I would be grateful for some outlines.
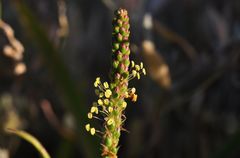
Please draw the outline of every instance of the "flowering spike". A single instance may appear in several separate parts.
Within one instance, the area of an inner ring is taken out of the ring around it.
[[[100,77],[97,77],[94,83],[94,87],[96,87],[95,93],[98,97],[97,102],[94,102],[88,114],[88,119],[97,118],[93,114],[98,115],[98,110],[101,109],[99,112],[104,121],[103,126],[104,131],[98,133],[102,133],[102,147],[102,157],[107,158],[117,158],[118,147],[120,135],[123,128],[123,122],[127,119],[123,113],[127,106],[127,102],[125,100],[127,98],[136,103],[137,99],[136,88],[128,88],[129,81],[135,78],[140,79],[141,74],[146,74],[146,71],[144,67],[142,61],[138,66],[134,61],[130,61],[129,54],[130,56],[130,51],[129,36],[130,34],[129,27],[130,29],[128,13],[125,9],[118,9],[115,13],[115,17],[112,22],[113,26],[112,39],[112,64],[110,76],[110,82],[101,82]],[[92,135],[95,135],[96,129],[87,124],[85,127],[88,132]]]

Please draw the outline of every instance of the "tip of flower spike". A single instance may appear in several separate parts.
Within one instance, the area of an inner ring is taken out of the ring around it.
[[[123,15],[121,16],[126,15],[128,14],[128,13],[126,9],[120,8],[119,9],[115,11],[115,15]]]

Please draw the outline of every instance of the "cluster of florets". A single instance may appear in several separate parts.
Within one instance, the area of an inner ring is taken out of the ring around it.
[[[142,62],[141,61],[140,65],[135,64],[135,62],[133,61],[131,61],[131,71],[130,69],[131,72],[129,77],[129,81],[130,80],[136,77],[138,78],[136,79],[140,79],[141,74],[146,75],[146,69],[144,67]]]
[[[108,83],[109,82],[101,82],[100,77],[97,77],[94,83],[95,90],[95,94],[98,96],[98,100],[92,104],[90,110],[87,115],[88,119],[91,119],[104,120],[108,126],[110,126],[114,124],[114,119],[110,117],[111,113],[118,108],[123,110],[127,107],[127,103],[125,101],[121,103],[121,106],[115,106],[112,101],[112,98],[114,98],[111,88]],[[126,94],[125,93],[125,98],[131,98],[132,101],[137,101],[137,94],[135,94],[136,90],[135,88],[129,88]],[[95,135],[96,132],[102,133],[89,125],[91,124],[87,124],[85,127],[88,132],[90,132],[91,135]],[[103,119],[97,115],[99,115],[99,113],[103,116]]]
[[[110,84],[107,82],[103,82],[102,84],[100,77],[97,77],[94,83],[95,91],[95,93],[98,97],[97,101],[93,103],[87,115],[88,119],[92,119],[94,118],[98,120],[104,120],[108,126],[110,126],[114,124],[114,120],[111,116],[110,114],[115,110],[120,110],[120,111],[124,110],[127,106],[127,102],[123,101],[119,107],[119,105],[117,106],[113,104],[112,99],[113,99],[119,96],[116,92],[116,87],[114,90],[114,84]],[[128,82],[134,78],[140,79],[141,74],[146,75],[146,71],[144,67],[142,62],[138,65],[133,61],[131,61],[131,65],[130,70],[131,72],[128,78]],[[131,101],[136,102],[137,100],[136,88],[132,87],[134,88],[128,88],[124,95],[122,96],[123,98],[121,99],[129,98]],[[88,132],[90,132],[91,135],[95,135],[96,132],[102,133],[89,125],[91,124],[87,124],[85,127]],[[99,112],[103,117],[103,119],[99,117]]]

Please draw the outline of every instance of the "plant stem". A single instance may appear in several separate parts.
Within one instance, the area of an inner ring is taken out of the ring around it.
[[[112,57],[113,63],[111,73],[111,91],[113,92],[113,96],[110,100],[111,104],[112,102],[113,112],[109,113],[108,120],[113,119],[113,123],[111,124],[105,123],[105,131],[103,136],[103,140],[102,145],[103,143],[102,157],[117,158],[118,147],[120,135],[121,135],[123,111],[126,107],[121,105],[126,104],[125,100],[125,96],[128,90],[128,78],[129,76],[128,67],[130,63],[129,58],[130,53],[129,44],[129,33],[130,35],[129,26],[129,19],[127,11],[123,9],[120,9],[115,12],[115,16],[116,16],[113,20],[113,26]]]

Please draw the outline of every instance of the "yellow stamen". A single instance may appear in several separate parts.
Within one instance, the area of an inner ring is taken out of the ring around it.
[[[136,70],[132,70],[132,74],[134,78],[135,76],[136,78],[137,72]]]
[[[90,131],[90,124],[86,124],[85,127],[86,131]]]
[[[102,99],[98,99],[98,103],[99,105],[103,105],[103,103]]]
[[[125,109],[127,107],[127,103],[125,102],[123,102],[122,107]]]
[[[95,135],[96,131],[95,128],[91,128],[90,131],[91,135]]]
[[[91,119],[92,119],[93,116],[92,113],[88,113],[88,118]]]
[[[140,77],[140,73],[137,73],[137,78],[139,81]]]
[[[108,88],[105,92],[105,96],[106,98],[110,98],[110,97],[112,94],[111,90],[109,89]]]
[[[146,71],[144,67],[142,70],[142,71],[144,75],[146,75]]]
[[[107,121],[107,125],[112,125],[114,122],[115,121],[111,118]]]
[[[109,86],[107,82],[105,82],[103,83],[104,87],[105,88],[107,88],[105,89],[109,88]]]
[[[136,70],[139,71],[140,70],[140,66],[139,65],[135,65]]]
[[[112,107],[108,107],[108,110],[111,114],[113,112],[113,108]]]
[[[133,68],[135,65],[134,61],[131,61],[131,67]]]
[[[109,105],[109,99],[104,99],[104,103],[105,105]]]

